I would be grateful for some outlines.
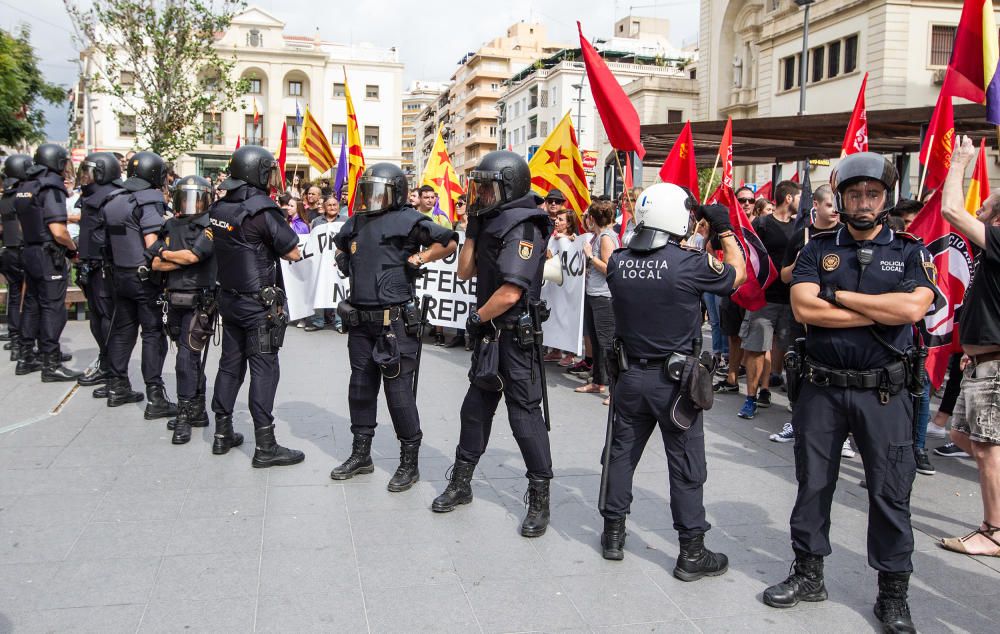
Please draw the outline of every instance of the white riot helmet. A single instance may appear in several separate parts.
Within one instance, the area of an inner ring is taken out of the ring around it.
[[[636,230],[628,246],[633,251],[651,251],[665,246],[671,237],[680,239],[688,235],[692,222],[692,211],[697,203],[688,190],[670,183],[657,183],[644,190],[639,196],[635,208]]]

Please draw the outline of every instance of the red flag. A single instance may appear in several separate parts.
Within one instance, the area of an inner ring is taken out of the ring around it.
[[[919,155],[919,162],[925,166],[926,172],[924,179],[924,191],[936,189],[943,183],[950,167],[955,130],[952,102],[951,96],[942,91],[939,96],[933,115],[928,127],[927,134]],[[922,196],[922,191],[917,193]]]
[[[692,131],[688,120],[677,139],[671,151],[660,170],[659,175],[663,182],[671,183],[688,189],[696,200],[700,200],[699,195],[699,186],[694,151]]]
[[[258,124],[260,116],[259,112],[257,108],[256,100],[254,97],[253,104],[253,124],[255,129]]]
[[[719,149],[719,161],[722,166],[722,172],[721,185],[732,188],[734,183],[733,178],[733,158],[732,135],[732,119],[729,117],[722,137]]]
[[[287,122],[285,122],[282,127],[281,138],[276,159],[280,170],[281,186],[283,192],[286,188],[286,179],[285,170],[288,138],[287,127]]]
[[[755,192],[755,198],[764,198],[770,200],[772,196],[772,182],[769,180]]]
[[[956,313],[963,303],[966,291],[971,281],[973,270],[973,261],[967,239],[947,222],[941,214],[941,191],[937,190],[931,197],[910,226],[909,232],[921,238],[930,254],[937,269],[937,286],[946,302],[944,306],[935,304],[933,313],[923,318],[928,335],[928,356],[926,366],[931,383],[936,388],[942,384],[948,367],[950,354],[962,351],[959,334],[959,324],[956,320]]]
[[[621,219],[619,231],[619,239],[621,243],[624,240],[627,224],[632,215],[631,210],[635,202],[631,197],[634,185],[632,172],[631,153],[626,153],[626,162],[623,189],[625,194],[622,198],[621,203]]]
[[[733,227],[734,235],[742,252],[746,267],[747,280],[731,295],[733,301],[748,310],[758,310],[767,305],[764,292],[777,278],[777,272],[767,253],[766,248],[753,229],[749,219],[737,202],[733,188],[722,186],[717,203],[727,206],[730,211],[730,221]]]
[[[993,12],[993,3],[982,0],[965,0],[957,28],[951,57],[946,71],[941,93],[961,97],[987,106],[986,121],[1000,126],[1000,77],[998,59],[1000,55],[997,42],[997,28]]]
[[[234,151],[239,149],[241,145],[241,135],[238,135]]]
[[[868,134],[865,95],[868,73],[866,72],[862,82],[856,102],[842,144],[841,157],[855,153],[868,151]]]
[[[793,175],[790,180],[790,182],[797,183],[799,183],[799,179],[800,179],[798,171],[796,171]]]
[[[579,21],[577,23],[582,53],[594,100],[610,143],[616,149],[623,151],[635,151],[640,159],[644,158],[645,150],[640,140],[640,126],[639,117],[632,103],[601,57],[582,33],[582,28]]]

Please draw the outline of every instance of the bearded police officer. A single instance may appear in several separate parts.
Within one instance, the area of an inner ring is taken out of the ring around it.
[[[400,465],[386,487],[393,492],[405,491],[419,480],[418,455],[422,435],[414,390],[420,342],[421,316],[415,297],[414,281],[421,266],[452,254],[457,249],[457,233],[435,223],[432,218],[407,206],[408,181],[401,168],[389,163],[378,163],[368,168],[360,178],[357,210],[334,238],[340,271],[350,279],[350,298],[337,309],[348,330],[348,349],[351,369],[349,399],[353,443],[351,457],[331,472],[331,479],[342,480],[374,470],[370,452],[376,425],[377,401],[380,378],[384,384],[389,411],[401,449]]]
[[[659,424],[668,463],[671,510],[681,549],[672,574],[685,582],[726,573],[729,559],[704,547],[704,536],[709,529],[703,501],[703,486],[707,478],[702,409],[711,406],[711,377],[701,360],[701,298],[704,293],[727,295],[745,280],[745,266],[731,227],[728,210],[719,204],[697,208],[690,193],[674,184],[658,183],[645,190],[638,198],[635,215],[637,227],[628,247],[616,251],[609,260],[607,276],[615,317],[618,376],[613,387],[599,509],[604,518],[603,557],[618,561],[624,557],[625,519],[631,508],[633,475],[648,439]],[[725,263],[702,250],[679,244],[692,227],[692,212],[705,219],[722,244]]]
[[[27,173],[31,165],[31,157],[23,154],[12,154],[5,160],[3,174],[3,191],[0,200],[0,265],[0,273],[5,277],[7,284],[8,343],[4,344],[4,350],[10,350],[10,361],[18,361],[21,350],[21,330],[22,294],[24,283],[24,271],[22,259],[24,240],[16,211],[15,202],[22,183],[27,180]]]
[[[283,342],[287,319],[284,309],[285,292],[277,285],[277,259],[282,258],[292,261],[300,259],[297,237],[277,205],[268,196],[269,189],[280,184],[278,164],[268,151],[258,146],[243,146],[232,155],[228,177],[220,186],[227,194],[212,205],[209,212],[214,239],[218,282],[221,288],[219,306],[223,328],[222,348],[212,405],[217,420],[212,454],[221,455],[243,442],[243,436],[233,431],[233,408],[248,365],[251,377],[249,404],[256,440],[252,466],[258,468],[296,464],[304,460],[303,452],[282,447],[276,443],[272,411],[279,377],[278,351]]]
[[[20,358],[15,372],[20,375],[42,369],[42,380],[46,382],[75,381],[81,375],[62,366],[59,340],[67,318],[65,302],[69,276],[67,257],[76,257],[76,244],[68,233],[65,179],[72,179],[72,167],[67,150],[56,144],[46,143],[38,147],[33,158],[34,165],[28,170],[28,178],[19,189],[15,204],[25,243],[22,255],[26,279],[26,292],[22,317],[22,334]],[[38,358],[33,352],[37,340]]]
[[[832,503],[839,471],[840,449],[849,432],[853,435],[863,458],[869,500],[868,561],[878,572],[878,596],[873,610],[887,632],[914,632],[906,597],[914,542],[910,522],[910,492],[915,473],[913,445],[912,404],[907,392],[921,392],[922,358],[914,352],[912,324],[924,317],[935,298],[936,271],[929,254],[914,236],[894,232],[884,223],[898,175],[891,163],[878,154],[865,152],[845,157],[832,174],[838,209],[847,226],[814,236],[800,253],[793,274],[791,300],[797,321],[807,325],[801,390],[793,416],[798,493],[789,523],[795,559],[789,578],[763,592],[763,602],[774,607],[792,607],[800,601],[825,601],[823,558],[831,553],[829,537]]]
[[[167,333],[177,346],[176,367],[178,406],[178,417],[168,422],[168,429],[173,429],[172,444],[185,444],[190,440],[192,427],[208,427],[209,421],[205,406],[206,382],[203,363],[208,351],[208,342],[214,331],[217,303],[213,232],[209,224],[208,210],[212,201],[213,187],[207,179],[197,176],[186,176],[175,183],[172,200],[175,216],[167,220],[157,241],[151,249],[156,254],[152,262],[153,270],[164,273],[167,305]]]
[[[111,329],[114,310],[110,264],[104,219],[104,206],[109,200],[125,191],[122,181],[120,163],[113,154],[106,152],[90,153],[79,166],[76,184],[81,188],[81,195],[75,204],[80,211],[78,246],[77,283],[83,291],[88,303],[90,331],[98,347],[99,354],[97,366],[89,369],[77,381],[82,386],[102,385],[92,393],[97,398],[107,398],[107,388],[103,386],[111,376],[107,345]]]
[[[141,369],[148,399],[144,414],[147,420],[177,415],[176,405],[167,399],[162,374],[167,348],[160,304],[160,276],[151,271],[152,254],[151,249],[164,222],[165,204],[161,190],[166,174],[166,163],[156,153],[145,151],[135,154],[127,163],[127,178],[123,185],[126,191],[112,198],[104,207],[105,228],[113,266],[113,281],[115,292],[114,320],[107,348],[111,376],[107,383],[109,407],[142,401],[143,395],[132,390],[128,374],[129,360],[141,328]]]
[[[546,244],[552,229],[548,214],[539,208],[530,188],[531,176],[525,161],[519,155],[502,150],[487,154],[470,175],[467,238],[459,256],[458,275],[462,280],[477,276],[477,308],[468,319],[466,330],[476,343],[470,375],[471,383],[461,409],[461,432],[449,486],[433,501],[432,510],[444,513],[472,500],[471,480],[475,466],[486,449],[496,408],[503,395],[507,406],[509,422],[527,468],[528,486],[528,510],[520,529],[525,538],[543,535],[549,522],[549,483],[553,475],[547,424],[540,406],[544,396],[544,378],[536,337],[540,336],[540,324],[529,316],[538,311]]]

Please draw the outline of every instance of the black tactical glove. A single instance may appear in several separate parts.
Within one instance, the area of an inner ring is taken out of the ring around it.
[[[342,276],[349,277],[350,273],[350,257],[346,252],[338,251],[335,255],[335,262]]]
[[[469,217],[465,232],[465,239],[478,240],[478,234],[481,228],[481,221],[479,217]]]
[[[708,222],[711,229],[717,234],[732,230],[728,208],[720,204],[700,205],[695,213],[698,220],[704,219]]]
[[[899,283],[891,292],[904,293],[910,293],[914,292],[917,287],[917,285],[915,281],[911,279],[902,279]]]
[[[479,314],[478,311],[473,311],[467,319],[465,329],[471,339],[475,340],[479,338],[484,330],[484,326]]]
[[[835,285],[826,285],[821,287],[818,297],[828,302],[834,306],[843,307],[837,302],[835,292],[840,289]]]

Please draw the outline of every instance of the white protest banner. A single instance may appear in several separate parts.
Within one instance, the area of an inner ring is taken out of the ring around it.
[[[563,283],[558,285],[551,281],[546,281],[541,290],[541,298],[546,301],[551,312],[549,319],[543,324],[544,342],[546,346],[578,354],[582,354],[583,312],[585,286],[586,262],[582,246],[591,239],[590,233],[575,237],[575,241],[567,238],[550,238],[547,249],[562,263]]]
[[[337,302],[345,296],[345,291],[337,287],[337,280],[341,279],[335,265],[335,249],[331,241],[343,223],[328,223],[315,228],[309,235],[299,235],[299,247],[302,259],[296,262],[281,260],[282,274],[287,297],[289,319],[293,321],[311,316],[316,308],[335,308]],[[339,295],[339,299],[335,299],[335,294]]]
[[[427,264],[423,268],[424,273],[416,282],[417,296],[430,295],[428,317],[431,324],[460,329],[464,328],[467,317],[476,305],[476,279],[460,280],[457,275],[457,266],[458,256],[465,239],[464,232],[459,232],[459,247],[455,253],[441,260]]]

